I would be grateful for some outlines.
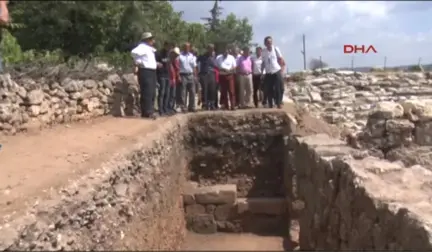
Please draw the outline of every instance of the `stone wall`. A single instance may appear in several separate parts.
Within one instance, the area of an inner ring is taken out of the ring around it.
[[[189,169],[190,173],[189,178],[203,185],[228,184],[237,184],[238,197],[275,197],[284,195],[282,180],[284,160],[284,146],[283,137],[291,133],[289,118],[282,112],[272,112],[240,111],[236,113],[224,113],[218,112],[192,118],[190,124],[189,144],[193,154]]]
[[[134,74],[120,74],[112,71],[93,69],[89,71],[74,71],[63,67],[59,66],[41,70],[33,74],[29,73],[24,75],[18,74],[6,74],[0,75],[0,133],[10,134],[57,123],[65,123],[78,120],[83,120],[108,114],[119,116],[124,114],[131,115],[138,113],[138,87]]]
[[[29,209],[28,215],[10,222],[0,227],[0,250],[98,250],[177,250],[182,243],[185,229],[184,216],[181,193],[185,175],[186,159],[187,155],[183,147],[183,139],[178,135],[184,135],[185,118],[178,118],[160,126],[158,131],[147,134],[145,138],[139,139],[139,144],[123,150],[106,163],[78,181],[74,181],[72,185],[60,191],[58,195],[53,195],[51,200],[42,202],[33,209]]]
[[[383,101],[390,101],[399,102],[409,100],[414,101],[432,98],[432,81],[430,73],[414,72],[396,72],[364,73],[349,71],[314,71],[294,74],[288,77],[287,83],[286,94],[296,103],[330,123],[338,124],[350,131],[358,131],[365,127],[369,113],[373,110],[378,102]]]
[[[430,185],[432,181],[432,172],[418,165],[411,167],[406,167],[399,162],[391,162],[373,157],[365,157],[361,151],[350,148],[343,142],[320,134],[301,138],[292,138],[288,141],[290,152],[289,159],[297,177],[297,190],[299,199],[303,201],[305,206],[300,217],[300,249],[306,250],[432,250],[432,224],[430,220],[432,206],[430,200]]]
[[[195,182],[190,182],[186,184],[183,194],[183,201],[185,209],[187,228],[193,232],[205,234],[212,234],[218,232],[248,232],[266,234],[284,235],[285,228],[283,224],[287,213],[287,202],[285,198],[240,198],[237,194],[237,189],[235,184],[228,184],[208,186],[200,186]]]

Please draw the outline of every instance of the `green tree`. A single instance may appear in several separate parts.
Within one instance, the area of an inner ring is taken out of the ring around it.
[[[242,47],[247,45],[250,46],[253,35],[252,27],[249,23],[247,18],[242,19],[238,19],[233,13],[228,14],[226,18],[222,20],[222,12],[223,8],[219,5],[219,1],[215,0],[214,4],[210,12],[210,17],[202,18],[206,22],[205,26],[207,30],[207,38],[215,44],[217,50],[223,50],[227,46],[231,44]]]
[[[11,1],[9,7],[16,29],[11,29],[7,42],[14,38],[18,47],[6,49],[10,51],[16,59],[30,58],[40,55],[55,58],[51,52],[56,51],[56,55],[61,55],[66,60],[78,57],[89,58],[104,56],[114,53],[127,53],[139,40],[142,33],[150,30],[155,36],[159,48],[165,40],[178,44],[188,41],[199,49],[203,49],[207,43],[211,42],[222,47],[232,43],[241,46],[249,44],[253,35],[252,28],[247,19],[238,19],[233,13],[222,19],[222,9],[216,0],[206,24],[194,23],[188,23],[183,18],[183,13],[175,11],[169,1],[15,1]],[[128,57],[110,55],[110,58],[123,59]],[[28,56],[15,56],[19,54]]]

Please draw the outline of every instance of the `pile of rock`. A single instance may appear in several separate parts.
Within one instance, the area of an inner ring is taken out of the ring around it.
[[[410,166],[418,164],[432,170],[432,99],[428,100],[409,100],[398,103],[394,102],[382,102],[378,103],[375,109],[370,115],[364,130],[355,134],[348,136],[348,141],[353,147],[360,148],[367,148],[372,155],[382,157],[392,161],[401,160],[405,165]]]
[[[370,111],[374,109],[376,103],[382,101],[390,101],[399,102],[407,100],[424,99],[428,99],[432,98],[432,79],[430,79],[430,74],[418,72],[399,72],[389,73],[385,72],[371,73],[362,73],[350,71],[323,70],[321,71],[297,73],[287,77],[287,83],[286,96],[288,96],[296,103],[332,124],[339,124],[343,127],[353,131],[358,131],[366,126],[368,116]]]
[[[23,76],[6,74],[0,75],[0,133],[13,134],[20,131],[55,123],[63,123],[76,120],[82,120],[111,113],[115,115],[132,114],[138,110],[137,102],[138,92],[137,83],[133,74],[120,74],[107,70],[102,70],[98,72],[78,73],[50,70],[45,69],[44,74],[32,75],[27,74]]]
[[[379,149],[386,153],[396,148],[418,146],[432,146],[432,99],[426,100],[407,100],[399,103],[393,102],[378,102],[373,112],[369,115],[366,126],[363,131],[359,132],[356,137],[360,141],[357,143],[366,147]]]

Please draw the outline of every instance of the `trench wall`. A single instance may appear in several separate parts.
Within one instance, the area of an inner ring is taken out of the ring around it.
[[[432,209],[430,200],[432,176],[430,171],[420,166],[405,167],[400,163],[391,163],[385,160],[365,156],[364,153],[346,146],[344,142],[330,138],[326,135],[314,135],[301,138],[291,138],[289,142],[289,161],[294,169],[297,182],[297,191],[299,199],[305,203],[300,216],[300,249],[305,250],[319,250],[323,249],[344,250],[366,249],[375,250],[432,250],[431,234],[432,230]]]
[[[188,169],[189,173],[188,178],[202,185],[229,184],[237,184],[237,197],[276,197],[285,195],[285,190],[283,186],[284,156],[284,136],[291,134],[290,121],[287,115],[282,112],[274,112],[240,111],[236,113],[224,114],[211,114],[195,117],[190,120],[188,144],[193,151],[193,155]]]
[[[184,173],[187,162],[187,154],[183,146],[183,138],[185,127],[185,118],[180,117],[172,120],[168,123],[161,126],[157,131],[142,137],[139,144],[122,150],[114,157],[92,173],[62,190],[61,194],[53,195],[51,200],[41,202],[37,208],[30,209],[26,216],[0,227],[0,250],[82,250],[177,250],[182,243],[185,232],[184,214],[181,193],[183,182],[185,177]]]

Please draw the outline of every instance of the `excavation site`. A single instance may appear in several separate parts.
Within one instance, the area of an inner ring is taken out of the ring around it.
[[[188,114],[162,120],[133,142],[119,149],[100,165],[70,181],[67,187],[52,190],[46,195],[6,215],[8,208],[4,208],[0,231],[0,249],[5,250],[266,250],[278,251],[334,249],[339,250],[396,250],[431,249],[431,211],[429,196],[432,174],[420,167],[407,168],[376,157],[366,156],[365,151],[350,147],[342,141],[322,133],[300,136],[295,132],[299,124],[295,117],[283,110],[257,110]],[[5,206],[19,204],[13,201]]]

